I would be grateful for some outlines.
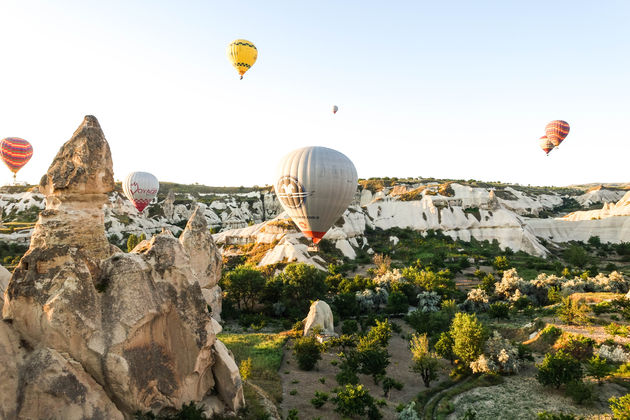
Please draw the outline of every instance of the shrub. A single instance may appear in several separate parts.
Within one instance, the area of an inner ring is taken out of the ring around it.
[[[490,304],[488,312],[489,315],[494,318],[509,319],[509,304],[502,302],[495,302],[497,303]]]
[[[355,316],[359,314],[359,305],[357,301],[356,297],[354,293],[342,293],[334,296],[332,304],[341,318],[346,318],[351,316]]]
[[[546,411],[544,411],[537,414],[537,416],[538,420],[579,420],[574,415],[561,413],[553,413]]]
[[[580,380],[581,381],[573,381],[568,383],[566,387],[566,392],[567,396],[571,397],[575,403],[580,405],[587,404],[593,401],[594,397],[594,391],[591,385],[587,384]]]
[[[407,296],[403,293],[399,291],[394,291],[390,293],[387,299],[387,304],[386,308],[387,312],[396,314],[399,313],[406,313],[409,307]]]
[[[384,393],[384,397],[387,398],[389,393],[391,389],[402,390],[403,386],[404,385],[400,382],[392,378],[388,377],[387,377],[383,379],[382,386]]]
[[[548,325],[541,331],[540,338],[546,342],[555,342],[556,339],[562,335],[562,330],[559,328],[553,325]]]
[[[602,384],[602,379],[609,374],[611,369],[605,358],[603,360],[599,355],[595,355],[588,360],[586,364],[586,371],[587,375],[595,378],[598,382],[598,384]]]
[[[484,289],[480,288],[476,288],[469,291],[467,295],[467,299],[463,302],[463,309],[468,312],[480,312],[488,310],[489,306],[489,298],[487,293]]]
[[[592,339],[579,335],[569,335],[558,343],[558,349],[563,351],[580,361],[584,361],[590,358],[593,354],[593,347],[595,343]]]
[[[455,355],[453,351],[453,340],[448,332],[442,332],[439,338],[434,347],[437,355],[443,358],[448,360],[452,364],[455,359]]]
[[[486,342],[484,352],[476,361],[472,362],[470,366],[474,373],[514,373],[518,371],[520,367],[520,363],[518,351],[509,340],[503,338],[498,332],[494,331],[493,336]]]
[[[587,265],[589,260],[588,255],[584,248],[578,245],[573,245],[566,250],[565,249],[563,257],[566,261],[575,266],[582,268]]]
[[[239,366],[239,372],[243,380],[247,380],[251,376],[252,370],[252,360],[250,356],[246,359],[241,361],[241,362]]]
[[[420,420],[420,417],[419,417],[415,408],[415,403],[416,402],[412,401],[401,410],[397,418],[397,420]]]
[[[387,320],[383,321],[376,320],[376,325],[370,328],[366,336],[366,340],[372,342],[377,342],[379,346],[386,347],[391,339],[392,333],[391,325]]]
[[[332,400],[336,407],[334,411],[345,417],[351,417],[358,416],[372,420],[380,419],[382,417],[373,398],[362,385],[346,385],[344,389],[339,390],[336,395]]]
[[[628,354],[623,349],[621,346],[617,346],[613,344],[610,345],[606,344],[602,344],[598,350],[596,354],[610,362],[625,363],[630,362],[630,358]]]
[[[493,266],[497,272],[502,273],[509,268],[509,262],[506,256],[496,256],[493,262]]]
[[[299,420],[298,411],[297,409],[290,409],[287,416],[287,420]]]
[[[536,378],[541,384],[547,386],[552,385],[558,388],[562,385],[574,381],[578,381],[582,379],[583,374],[580,362],[561,350],[554,354],[550,353],[546,354],[545,358],[541,364],[537,365],[538,371]]]
[[[609,398],[610,408],[613,413],[615,419],[624,420],[630,419],[630,393],[618,398],[615,397]]]
[[[388,365],[390,364],[390,356],[386,348],[379,345],[377,341],[372,341],[361,339],[357,347],[357,356],[359,363],[359,372],[368,375],[372,376],[375,384],[378,384],[380,378],[384,376]]]
[[[293,348],[293,353],[296,357],[299,368],[306,371],[312,370],[316,366],[317,361],[321,360],[321,345],[314,336],[307,336],[296,339]]]
[[[342,334],[347,335],[353,334],[359,331],[359,326],[356,320],[344,320],[342,324],[341,330]]]
[[[607,301],[606,301],[598,303],[592,306],[591,305],[591,310],[597,315],[598,315],[605,313],[609,313],[613,311],[613,307],[611,303]]]
[[[316,391],[315,393],[315,397],[311,399],[311,404],[316,408],[321,408],[329,398],[329,394],[328,394],[324,392]]]
[[[586,325],[589,321],[588,316],[589,308],[580,300],[570,299],[572,297],[568,296],[564,298],[563,297],[561,306],[557,310],[558,317],[568,324],[573,325]]]
[[[418,304],[418,310],[424,312],[435,312],[441,309],[439,305],[441,298],[435,291],[431,292],[425,292],[427,291],[419,293],[417,296]]]
[[[628,330],[625,326],[612,322],[610,324],[604,327],[604,330],[609,334],[613,336],[620,335],[618,336],[626,337],[628,334]]]

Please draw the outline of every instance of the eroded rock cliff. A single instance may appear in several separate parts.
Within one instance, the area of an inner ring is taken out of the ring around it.
[[[40,418],[44,415],[67,419],[121,419],[133,413],[177,408],[190,401],[205,402],[211,412],[236,411],[244,405],[242,386],[237,366],[215,336],[221,328],[208,312],[202,289],[216,292],[221,266],[221,260],[204,218],[194,212],[179,240],[167,231],[141,243],[128,254],[109,244],[105,232],[103,207],[114,185],[110,150],[96,118],[88,115],[73,136],[60,150],[40,185],[40,189],[46,196],[46,208],[40,213],[29,248],[14,272],[6,290],[2,312],[4,320],[0,328],[1,365],[5,372],[0,401],[0,413],[5,419]],[[221,302],[219,298],[213,309],[218,317]]]

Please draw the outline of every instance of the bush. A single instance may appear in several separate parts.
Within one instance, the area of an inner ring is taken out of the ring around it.
[[[489,315],[494,318],[509,319],[509,304],[502,302],[497,302],[490,305],[488,312]]]
[[[406,313],[409,307],[407,296],[403,293],[399,291],[393,291],[388,297],[386,309],[388,313],[398,314],[399,313]]]
[[[443,358],[448,360],[452,364],[455,359],[455,355],[453,352],[453,340],[448,332],[442,332],[439,338],[434,347],[435,347],[436,354]]]
[[[318,409],[322,407],[328,399],[330,395],[324,392],[316,391],[315,393],[315,397],[311,399],[311,403],[314,407]]]
[[[420,420],[420,417],[419,417],[415,408],[415,403],[416,402],[412,401],[401,410],[397,418],[397,420]]]
[[[341,330],[342,334],[347,335],[353,334],[359,331],[359,326],[356,320],[344,320],[342,324]]]
[[[581,300],[575,300],[568,296],[564,298],[563,297],[561,306],[557,310],[558,317],[568,324],[573,325],[586,325],[589,321],[587,314],[588,314],[589,310],[588,306],[584,304]]]
[[[571,397],[576,404],[582,405],[587,404],[593,401],[594,397],[594,391],[592,386],[581,381],[572,381],[567,384],[566,388],[566,392],[567,396]]]
[[[334,411],[345,417],[351,417],[358,416],[372,420],[382,419],[382,417],[373,398],[362,385],[346,385],[344,389],[339,390],[336,395],[332,400],[336,407]]]
[[[610,407],[611,410],[615,419],[624,420],[630,419],[630,393],[618,398],[614,397],[609,399]]]
[[[590,358],[586,365],[586,374],[598,380],[599,385],[602,383],[602,379],[610,373],[611,369],[609,365],[606,360],[601,358],[598,354]]]
[[[538,413],[537,418],[538,416],[538,420],[580,420],[574,416],[575,415],[560,413],[552,413],[547,411],[543,411],[543,412]]]
[[[579,361],[584,361],[590,358],[593,354],[593,347],[595,343],[594,340],[580,335],[568,335],[567,337],[558,343],[558,349],[563,351]]]
[[[252,360],[250,356],[246,359],[241,361],[241,362],[239,366],[239,372],[243,380],[247,380],[251,376],[252,370]]]
[[[321,345],[314,336],[307,336],[296,339],[293,348],[293,353],[297,360],[299,368],[306,371],[312,370],[316,366],[317,361],[321,360]]]
[[[541,331],[540,338],[544,341],[548,343],[552,343],[556,341],[556,339],[562,335],[562,330],[559,328],[553,325],[548,325]]]
[[[580,362],[561,350],[554,354],[550,353],[546,354],[545,358],[541,364],[537,365],[538,370],[537,379],[543,386],[553,385],[557,389],[562,385],[574,381],[581,381],[583,374]]]
[[[384,397],[387,398],[389,393],[391,389],[402,390],[403,386],[404,385],[400,382],[392,378],[388,377],[387,377],[383,379],[382,386],[384,393]]]
[[[242,308],[241,303],[245,309],[252,311],[265,287],[266,282],[262,273],[252,265],[239,265],[232,270],[226,273],[223,277],[221,283],[224,292],[230,299],[236,303],[239,310]]]
[[[584,248],[578,245],[573,245],[566,250],[565,249],[563,257],[566,261],[575,266],[582,268],[587,265],[589,260],[588,255]]]
[[[600,314],[613,312],[613,307],[611,303],[607,301],[606,301],[598,303],[592,306],[591,305],[591,309],[596,315],[600,315]]]
[[[430,387],[430,382],[438,378],[437,372],[439,367],[439,363],[436,357],[429,352],[429,344],[426,334],[420,335],[414,334],[410,342],[410,351],[411,349],[413,363],[411,367],[414,372],[419,373],[423,380],[425,387]]]
[[[628,334],[628,330],[625,326],[612,322],[610,324],[604,327],[604,330],[609,334],[613,336],[620,335],[618,336],[626,337]]]

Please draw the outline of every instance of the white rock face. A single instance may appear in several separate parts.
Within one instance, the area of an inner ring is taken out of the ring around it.
[[[3,294],[6,289],[7,286],[11,277],[11,273],[4,267],[0,265],[0,294]]]
[[[599,203],[604,203],[615,202],[621,199],[624,195],[626,191],[616,190],[612,190],[600,187],[599,188],[595,188],[588,191],[584,194],[575,198],[582,206],[587,207]]]
[[[312,303],[310,307],[309,312],[305,320],[304,334],[305,336],[310,334],[314,328],[318,327],[322,330],[322,335],[326,335],[328,336],[335,335],[333,315],[329,306],[326,302],[318,300]]]

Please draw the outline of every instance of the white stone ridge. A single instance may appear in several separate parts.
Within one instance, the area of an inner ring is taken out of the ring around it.
[[[351,206],[325,236],[348,258],[355,258],[359,249],[370,250],[365,233],[366,229],[410,228],[417,231],[438,230],[455,239],[497,240],[501,247],[543,256],[548,253],[536,237],[553,241],[586,240],[591,236],[599,236],[603,242],[630,241],[627,219],[630,215],[630,192],[622,197],[623,191],[597,188],[573,197],[586,208],[597,202],[605,203],[601,209],[575,212],[558,219],[539,219],[534,217],[542,211],[552,211],[563,204],[563,199],[571,196],[552,193],[535,195],[507,186],[502,189],[475,187],[454,182],[449,184],[452,196],[440,196],[438,182],[396,185],[374,193],[368,190],[359,190]],[[129,233],[144,233],[149,237],[165,228],[177,235],[191,214],[193,206],[198,205],[208,224],[215,231],[214,240],[226,250],[226,245],[253,243],[279,243],[262,258],[265,263],[285,261],[310,261],[322,267],[323,261],[317,261],[308,251],[300,233],[291,228],[273,192],[254,191],[249,193],[221,194],[170,194],[165,201],[154,203],[141,215],[122,194],[112,192],[109,202],[105,207],[105,220],[108,236],[116,234],[121,237]],[[5,215],[28,211],[33,207],[43,210],[45,197],[34,190],[24,193],[0,194],[0,208]],[[28,244],[32,230],[24,230],[0,235],[0,240]],[[168,217],[157,214],[149,218],[149,210],[161,205]],[[419,192],[416,200],[403,202],[404,194],[415,190]],[[174,204],[178,200],[188,200],[187,204]],[[606,203],[617,198],[621,198],[618,203]]]
[[[582,195],[574,198],[584,207],[588,207],[594,204],[601,203],[605,203],[616,202],[619,200],[625,195],[626,191],[620,190],[612,190],[600,187],[598,188],[594,188],[588,191]]]

